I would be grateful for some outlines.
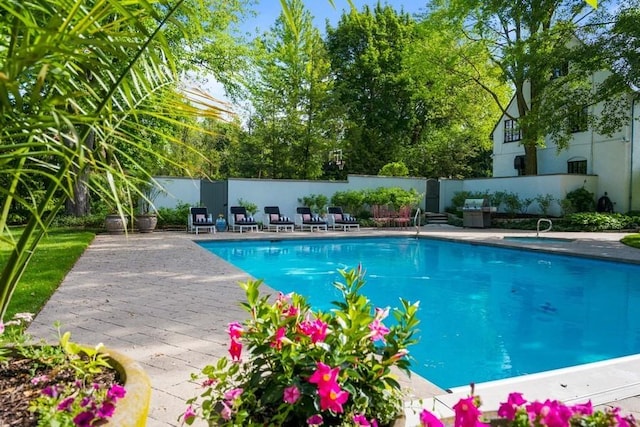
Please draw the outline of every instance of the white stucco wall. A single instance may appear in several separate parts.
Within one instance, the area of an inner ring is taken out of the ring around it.
[[[165,189],[165,193],[160,195],[155,199],[154,204],[157,208],[161,207],[174,208],[181,203],[186,203],[193,206],[198,206],[200,199],[200,180],[196,179],[176,177],[155,177],[156,181]]]
[[[596,192],[598,184],[598,177],[582,175],[539,175],[537,176],[530,176],[457,180],[441,180],[441,209],[451,206],[451,199],[455,193],[460,191],[493,193],[498,192],[509,192],[518,194],[520,200],[533,199],[539,195],[544,196],[548,194],[552,195],[556,201],[552,204],[548,214],[554,216],[561,216],[559,201],[565,198],[567,193],[584,186],[588,190],[594,193],[596,201],[599,196]],[[541,213],[536,202],[532,202],[526,213],[536,214]]]

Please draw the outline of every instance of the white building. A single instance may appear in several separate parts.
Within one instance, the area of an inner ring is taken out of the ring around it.
[[[547,136],[544,148],[538,148],[538,175],[572,174],[591,175],[596,177],[595,186],[590,189],[595,192],[596,199],[606,192],[615,205],[614,210],[623,213],[633,210],[640,210],[640,107],[630,91],[628,98],[628,120],[626,125],[613,135],[602,135],[587,126],[586,121],[581,119],[580,115],[576,116],[574,131],[568,148],[561,151],[557,151],[557,147]],[[520,132],[515,121],[505,114],[500,119],[493,131],[493,178],[521,176],[524,171],[524,148],[520,142]],[[592,77],[593,88],[605,78],[606,72],[599,72]],[[518,110],[513,98],[507,110],[512,117],[518,117]],[[603,106],[599,104],[589,108],[588,113],[594,115],[600,114]]]

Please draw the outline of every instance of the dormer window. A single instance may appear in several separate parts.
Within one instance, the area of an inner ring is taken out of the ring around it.
[[[521,140],[521,131],[516,120],[510,119],[504,121],[504,143],[519,141]]]

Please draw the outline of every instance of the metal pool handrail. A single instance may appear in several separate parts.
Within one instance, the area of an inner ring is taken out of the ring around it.
[[[539,218],[537,222],[537,230],[536,237],[539,237],[539,233],[543,232],[542,233],[550,231],[552,228],[552,222],[550,219],[546,218]],[[541,222],[547,222],[549,227],[543,230],[540,230],[540,226]]]
[[[416,234],[419,234],[420,232],[421,223],[420,218],[421,220],[421,212],[420,208],[417,208],[416,214],[414,216],[414,224],[416,228]]]

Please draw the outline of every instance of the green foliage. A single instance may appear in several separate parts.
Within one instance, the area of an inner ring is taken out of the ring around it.
[[[635,248],[640,249],[640,234],[632,234],[634,235],[629,235],[624,237],[621,241],[624,244],[631,247]]]
[[[331,205],[336,206],[342,207],[344,211],[350,213],[355,216],[359,218],[359,214],[363,209],[365,194],[362,190],[347,190],[346,191],[334,193],[331,199]]]
[[[617,213],[580,212],[566,215],[562,224],[565,229],[579,231],[595,231],[618,230],[637,228],[640,223],[640,217],[632,217]]]
[[[542,195],[543,194],[539,194],[533,199],[537,202],[540,209],[543,215],[546,216],[548,215],[548,212],[551,205],[555,200],[555,199],[552,195],[547,193],[548,194]]]
[[[232,354],[240,362],[232,362],[226,357],[203,368],[201,373],[192,375],[192,379],[202,383],[204,388],[200,395],[188,400],[194,412],[186,412],[182,419],[190,425],[200,416],[213,425],[307,425],[307,419],[313,415],[320,414],[326,425],[352,425],[354,416],[362,413],[368,421],[376,420],[381,426],[390,423],[403,411],[403,392],[392,367],[409,374],[408,348],[416,342],[418,304],[401,300],[401,307],[390,311],[394,319],[388,329],[383,323],[390,309],[376,309],[361,292],[365,283],[362,270],[340,271],[344,281],[334,283],[342,298],[334,304],[334,310],[313,312],[304,297],[296,294],[280,295],[276,298],[259,295],[260,281],[249,281],[241,285],[246,292],[246,302],[242,304],[250,318],[242,324],[235,322],[229,326]],[[346,399],[329,411],[319,394],[329,388]],[[221,401],[229,408],[222,414],[217,405]],[[329,370],[335,375],[322,376]],[[243,357],[242,351],[250,354]]]
[[[378,173],[379,176],[389,176],[404,177],[409,176],[409,171],[406,165],[402,162],[392,162],[383,166]]]
[[[170,226],[174,226],[178,225],[186,227],[188,221],[188,217],[190,212],[190,205],[186,203],[178,203],[175,208],[160,208],[157,210],[158,214],[158,219],[157,228],[166,228]]]
[[[257,204],[242,199],[238,199],[238,205],[245,208],[247,212],[249,215],[254,216],[259,210]]]
[[[317,214],[321,214],[326,212],[329,199],[328,197],[322,194],[312,194],[298,199],[298,202],[304,206],[310,208],[313,212]]]
[[[583,187],[582,187],[568,193],[562,202],[562,206],[566,213],[585,212],[591,212],[595,211],[595,195]]]
[[[364,202],[370,206],[377,205],[385,205],[390,204],[396,209],[405,206],[409,206],[416,207],[419,203],[423,195],[418,193],[415,189],[405,190],[398,187],[384,188],[386,187],[381,187],[374,189],[370,189],[364,190]]]

